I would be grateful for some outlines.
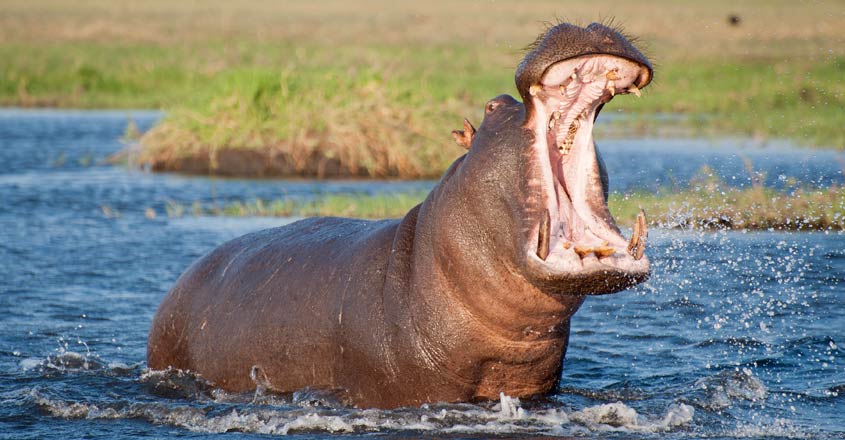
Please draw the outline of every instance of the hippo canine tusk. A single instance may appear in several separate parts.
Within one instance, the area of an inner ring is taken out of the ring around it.
[[[644,211],[641,209],[637,216],[630,241],[627,247],[629,254],[633,256],[636,260],[640,260],[644,255],[648,234],[646,217]]]
[[[543,214],[539,228],[538,239],[537,256],[541,259],[545,261],[549,254],[550,238],[550,214],[548,209],[546,209]]]

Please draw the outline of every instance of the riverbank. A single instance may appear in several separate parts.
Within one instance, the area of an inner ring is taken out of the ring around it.
[[[845,190],[837,186],[826,189],[811,190],[798,189],[786,194],[761,187],[741,189],[727,187],[715,180],[701,183],[698,188],[679,192],[656,194],[649,193],[611,194],[608,205],[620,227],[631,227],[640,209],[646,210],[650,224],[659,227],[689,229],[768,230],[845,230]],[[188,205],[171,202],[167,205],[166,214],[171,218],[189,215],[200,216],[204,215],[238,217],[294,217],[335,216],[374,219],[401,217],[426,197],[425,192],[369,195],[327,195],[304,201],[290,198],[267,200],[237,201],[221,205],[210,205],[197,202]]]
[[[484,70],[481,60],[467,51],[453,50],[451,56],[437,51],[409,51],[403,59],[387,50],[370,52],[373,67],[325,66],[320,73],[297,73],[316,70],[310,65],[293,65],[284,77],[273,71],[255,71],[236,75],[230,80],[238,85],[220,93],[204,93],[211,98],[192,109],[176,109],[142,138],[134,160],[155,170],[234,176],[279,176],[433,178],[440,175],[462,150],[454,147],[449,132],[460,127],[463,116],[479,124],[481,108],[488,98],[505,91],[513,93],[510,71]],[[691,136],[737,133],[761,139],[776,137],[796,138],[802,146],[826,145],[845,149],[845,118],[842,83],[836,79],[845,71],[845,58],[837,58],[825,64],[812,62],[735,61],[718,63],[702,60],[686,65],[669,64],[657,72],[661,80],[647,89],[643,99],[620,95],[604,111],[618,117],[609,122],[599,117],[598,133],[653,136],[670,127]],[[454,57],[476,61],[460,68],[463,78],[450,78],[446,72],[455,65]],[[386,59],[398,59],[399,65],[419,64],[417,69],[387,67]],[[655,116],[667,114],[678,116],[668,123]],[[830,90],[812,86],[813,82],[833,85]]]
[[[543,29],[542,21],[558,16],[585,23],[611,11],[624,22],[628,32],[639,37],[656,66],[656,79],[640,100],[621,96],[606,108],[596,130],[648,136],[679,127],[693,134],[732,134],[795,139],[800,145],[845,148],[845,82],[845,43],[840,32],[845,20],[834,4],[809,8],[783,1],[761,3],[720,1],[706,5],[661,1],[649,15],[642,12],[644,3],[618,4],[607,0],[561,7],[557,2],[539,2],[528,9],[520,4],[487,3],[459,5],[436,1],[421,5],[359,0],[313,4],[278,4],[259,2],[236,6],[220,1],[207,2],[201,8],[156,1],[135,5],[85,2],[5,3],[0,8],[0,56],[6,61],[0,68],[0,105],[90,108],[153,108],[167,110],[167,117],[142,137],[131,159],[154,170],[252,177],[281,176],[422,178],[438,176],[460,152],[448,135],[466,116],[477,124],[487,99],[502,93],[514,94],[513,70],[527,44]],[[679,115],[663,125],[656,115]],[[608,115],[624,115],[608,125]]]

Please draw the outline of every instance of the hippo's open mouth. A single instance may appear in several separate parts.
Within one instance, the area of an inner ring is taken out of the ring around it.
[[[576,283],[568,283],[571,293],[586,294],[613,293],[648,279],[649,261],[643,254],[647,235],[645,216],[642,212],[638,218],[630,242],[622,236],[606,205],[606,183],[602,182],[602,170],[592,137],[593,123],[602,106],[618,94],[639,94],[639,88],[650,82],[650,70],[638,63],[617,56],[600,54],[576,57],[552,64],[544,73],[539,83],[530,86],[530,97],[534,113],[526,127],[534,132],[535,143],[532,147],[534,176],[539,175],[543,193],[539,215],[532,224],[527,245],[528,262],[536,276],[550,280],[565,278]]]

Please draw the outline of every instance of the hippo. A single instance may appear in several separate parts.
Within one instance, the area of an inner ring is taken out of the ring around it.
[[[221,245],[188,267],[162,301],[151,324],[147,355],[148,368],[190,370],[225,391],[245,392],[258,388],[283,393],[305,389],[330,391],[350,405],[365,408],[397,408],[433,402],[475,402],[507,396],[527,398],[547,394],[558,386],[570,332],[570,319],[587,296],[619,292],[649,279],[649,260],[644,254],[647,235],[645,215],[640,212],[629,241],[624,238],[607,207],[608,175],[593,141],[592,126],[603,105],[619,94],[636,94],[652,80],[653,69],[648,59],[620,32],[599,22],[582,27],[561,22],[542,33],[515,70],[515,83],[522,101],[504,94],[485,103],[483,120],[477,130],[469,123],[452,135],[469,150],[455,160],[425,199],[400,219],[373,221],[331,217],[311,218],[246,235]]]

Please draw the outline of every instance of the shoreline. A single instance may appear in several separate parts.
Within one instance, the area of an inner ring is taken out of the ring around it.
[[[152,169],[207,174],[281,176],[436,177],[461,151],[453,146],[449,131],[460,128],[465,117],[478,126],[486,101],[500,94],[516,95],[513,76],[515,66],[546,21],[559,16],[560,4],[468,3],[458,14],[450,3],[413,4],[379,1],[366,3],[322,4],[258,3],[249,7],[217,1],[202,14],[165,3],[138,3],[129,14],[124,4],[24,3],[7,5],[0,30],[0,105],[70,108],[158,109],[167,113],[141,139],[144,159]],[[790,139],[803,146],[845,150],[845,82],[841,81],[845,60],[841,29],[845,19],[837,5],[819,4],[809,8],[784,0],[758,5],[721,0],[705,4],[661,1],[645,15],[641,5],[604,1],[567,4],[567,20],[589,23],[603,9],[624,18],[626,31],[641,38],[649,58],[656,62],[655,82],[643,90],[643,98],[617,97],[598,120],[609,122],[618,115],[641,115],[651,120],[625,122],[625,131],[635,136],[680,128],[702,135],[713,133],[764,139]],[[726,21],[725,10],[747,19],[735,23]],[[668,115],[658,129],[647,125]],[[272,166],[257,164],[270,158]]]
[[[641,193],[627,194],[611,193],[608,204],[619,227],[631,227],[640,209],[645,209],[651,226],[674,229],[717,230],[845,231],[845,189],[836,185],[826,189],[798,189],[788,194],[760,187],[742,189],[726,188],[715,183],[700,190],[686,190],[678,193],[657,195]],[[266,200],[236,201],[221,205],[215,203],[211,205],[195,202],[191,204],[169,203],[165,210],[168,218],[189,216],[254,217],[295,217],[336,216],[368,219],[401,218],[429,193],[420,191],[411,193],[325,195],[306,200],[289,198]]]

